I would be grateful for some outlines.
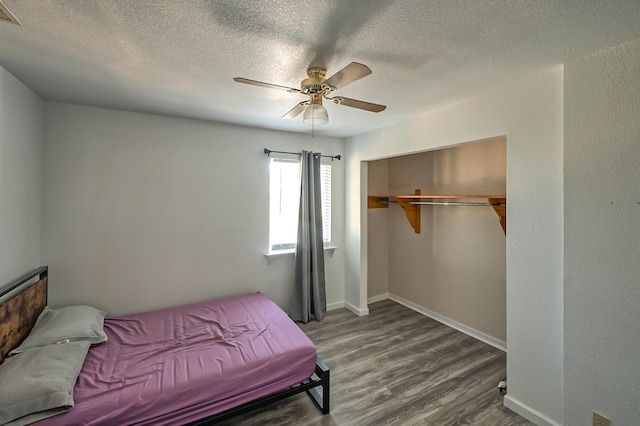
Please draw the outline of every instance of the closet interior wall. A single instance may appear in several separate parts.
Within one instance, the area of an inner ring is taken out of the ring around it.
[[[391,204],[387,209],[368,209],[368,296],[371,301],[389,294],[463,325],[501,342],[506,342],[506,274],[505,237],[495,212],[491,207],[447,206],[421,206],[421,234],[415,234],[400,206]],[[438,150],[368,162],[368,195],[409,195],[419,188],[423,195],[447,195],[506,194],[506,136]]]

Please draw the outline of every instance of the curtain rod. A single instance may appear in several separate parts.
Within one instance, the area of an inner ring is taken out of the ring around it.
[[[264,150],[264,154],[268,156],[272,153],[292,154],[293,155],[302,155],[301,153],[282,151],[276,151],[265,148]],[[335,159],[339,160],[341,159],[341,155],[332,156],[330,155],[321,155],[321,157],[329,158],[333,161]]]

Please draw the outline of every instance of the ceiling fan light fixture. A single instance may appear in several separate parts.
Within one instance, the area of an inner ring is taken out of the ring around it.
[[[312,103],[306,107],[303,116],[303,123],[313,125],[323,125],[329,122],[328,112],[324,106],[320,104]]]

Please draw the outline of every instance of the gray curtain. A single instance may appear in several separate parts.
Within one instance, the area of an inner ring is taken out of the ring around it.
[[[326,312],[326,301],[323,238],[320,169],[320,154],[302,150],[301,187],[296,255],[294,296],[290,312],[291,318],[296,321],[307,323],[310,319],[320,320]]]

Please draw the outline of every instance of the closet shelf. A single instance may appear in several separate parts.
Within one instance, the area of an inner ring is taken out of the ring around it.
[[[411,225],[416,233],[420,234],[420,205],[427,205],[475,206],[491,206],[497,214],[504,233],[506,234],[506,195],[421,195],[421,190],[415,190],[415,194],[411,195],[368,195],[368,208],[388,208],[389,203],[397,203],[402,207]],[[486,202],[478,202],[479,199],[486,200]]]

